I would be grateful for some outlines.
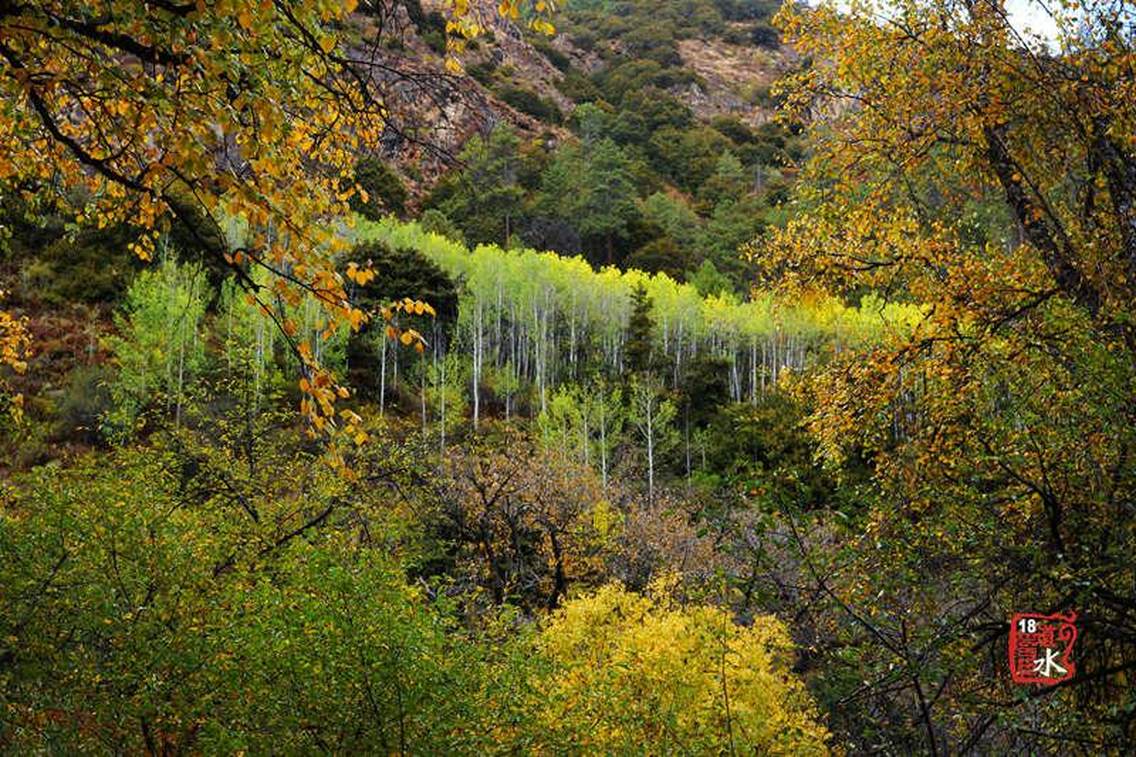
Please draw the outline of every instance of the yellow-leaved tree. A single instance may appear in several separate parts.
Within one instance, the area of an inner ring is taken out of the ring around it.
[[[808,128],[812,150],[796,199],[796,219],[753,252],[786,283],[850,296],[872,290],[887,299],[918,305],[925,317],[869,349],[848,350],[799,384],[814,408],[810,424],[830,461],[852,453],[870,461],[878,488],[861,515],[832,526],[837,548],[823,548],[832,535],[800,538],[818,595],[828,600],[825,686],[834,701],[858,703],[841,709],[835,729],[872,749],[902,752],[1045,751],[1074,738],[1088,750],[1131,752],[1136,736],[1134,691],[1129,677],[1136,668],[1134,470],[1136,404],[1136,47],[1131,8],[1114,2],[1054,3],[1057,40],[1041,40],[1014,27],[1001,0],[900,0],[784,7],[778,22],[805,65],[784,84],[787,116]],[[1011,612],[1079,610],[1078,675],[1061,686],[1027,692],[1010,684],[1005,652]]]
[[[827,754],[829,737],[802,682],[792,673],[793,645],[783,624],[773,617],[759,616],[748,627],[736,624],[727,610],[708,606],[683,605],[673,599],[674,579],[658,578],[647,595],[633,594],[615,583],[572,600],[555,612],[541,633],[537,645],[550,668],[535,686],[534,716],[539,751],[601,753],[674,753]]]
[[[378,143],[388,119],[385,98],[393,79],[429,87],[422,72],[397,70],[377,55],[379,36],[359,18],[395,11],[383,0],[177,0],[46,0],[0,4],[0,190],[20,195],[31,211],[48,204],[71,213],[76,223],[103,226],[126,223],[144,232],[133,249],[148,260],[164,227],[176,218],[218,262],[228,267],[265,312],[277,319],[303,369],[304,410],[316,431],[346,430],[350,439],[359,438],[356,417],[334,407],[349,391],[321,368],[310,345],[293,337],[295,325],[287,322],[283,306],[309,292],[321,303],[329,332],[346,323],[356,328],[371,315],[352,307],[345,292],[345,278],[368,278],[365,268],[338,274],[332,260],[341,245],[333,220],[348,215],[348,202],[357,191],[352,174],[359,156]],[[450,1],[452,47],[481,28],[473,7],[464,0]],[[512,17],[526,10],[530,23],[546,30],[552,4],[505,0],[496,11]],[[230,247],[220,231],[225,218],[243,218],[250,227],[247,243]],[[267,287],[251,274],[258,267],[272,273]]]
[[[0,310],[0,401],[8,406],[12,416],[18,421],[22,417],[23,395],[12,391],[3,372],[9,371],[21,375],[27,370],[27,356],[30,340],[24,320],[16,317],[4,310]],[[5,410],[4,406],[0,404],[0,410]],[[4,292],[0,292],[1,298]]]

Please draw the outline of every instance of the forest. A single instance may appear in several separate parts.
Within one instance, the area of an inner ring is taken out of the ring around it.
[[[778,3],[767,0],[96,0],[0,1],[0,754],[1131,754],[1136,748],[1136,9],[1122,0],[1079,0],[1054,6],[998,0]]]

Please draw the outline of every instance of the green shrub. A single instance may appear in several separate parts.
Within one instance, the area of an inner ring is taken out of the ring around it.
[[[665,273],[675,279],[681,281],[685,271],[690,267],[690,261],[686,252],[671,237],[661,237],[650,242],[636,250],[625,259],[625,266],[651,273]]]
[[[432,50],[440,55],[446,54],[446,33],[435,29],[431,29],[422,33],[422,38],[425,44]]]
[[[409,194],[399,175],[386,163],[374,157],[363,158],[355,167],[355,182],[368,193],[366,200],[359,194],[353,195],[350,200],[351,209],[371,220],[378,220],[384,215],[390,213],[401,215],[405,212],[405,204],[409,198]]]
[[[582,73],[573,69],[567,72],[563,78],[556,82],[557,89],[566,97],[577,103],[593,102],[601,99],[602,95],[599,89],[591,79]]]
[[[103,440],[102,429],[104,419],[114,408],[110,387],[114,379],[114,372],[104,365],[77,366],[69,376],[66,388],[56,410],[57,422],[57,437],[80,440],[93,445]]]
[[[587,52],[594,51],[596,43],[596,35],[588,31],[579,31],[572,35],[572,41],[575,46]]]
[[[682,189],[693,192],[713,173],[721,154],[730,148],[731,142],[719,132],[707,126],[699,126],[684,130],[668,127],[661,128],[652,135],[650,145],[654,166],[662,173],[670,178]]]
[[[542,37],[538,37],[533,43],[533,47],[539,52],[556,68],[562,72],[568,72],[571,67],[571,61],[569,57],[551,45],[548,40]]]
[[[83,229],[72,235],[60,236],[38,252],[38,261],[24,271],[34,289],[30,294],[48,304],[62,305],[74,302],[91,303],[113,303],[121,299],[134,275],[142,266],[142,262],[127,247],[137,238],[136,232],[124,226],[105,229]]]
[[[750,40],[753,45],[766,48],[775,49],[780,46],[780,35],[777,29],[767,22],[763,21],[755,24],[750,33]]]
[[[496,67],[492,62],[487,61],[483,62],[473,63],[466,66],[466,73],[484,86],[489,87],[493,84]]]
[[[446,18],[437,11],[425,12],[421,6],[420,0],[408,0],[405,4],[409,18],[426,44],[437,53],[444,54],[446,45]]]
[[[729,278],[719,271],[710,259],[704,259],[696,271],[686,273],[685,280],[696,288],[701,296],[720,296],[733,291],[733,285]]]
[[[563,115],[558,106],[550,100],[541,97],[530,90],[509,85],[502,87],[496,94],[506,103],[520,111],[547,123],[560,124],[563,119]]]
[[[419,223],[424,232],[440,235],[457,242],[464,243],[464,236],[459,228],[448,218],[444,212],[436,208],[429,208],[422,213],[419,219]]]
[[[632,57],[654,61],[665,67],[681,66],[682,62],[676,43],[677,33],[672,25],[664,23],[651,23],[634,29],[625,34],[622,39],[627,54]]]
[[[745,123],[735,116],[716,116],[711,121],[710,125],[737,145],[742,145],[755,142],[757,137],[753,130]]]
[[[770,19],[780,6],[779,0],[715,0],[715,4],[723,17],[728,20],[737,21]]]

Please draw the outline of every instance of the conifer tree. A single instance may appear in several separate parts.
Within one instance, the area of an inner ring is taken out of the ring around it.
[[[611,139],[604,139],[595,145],[589,158],[585,175],[586,182],[579,207],[579,227],[582,235],[602,241],[606,264],[615,263],[615,240],[626,238],[628,231],[628,226],[638,213],[636,188],[631,173],[630,164],[623,150]]]
[[[627,370],[638,373],[650,371],[652,362],[652,346],[654,323],[652,316],[652,303],[643,284],[639,284],[631,292],[632,309],[628,325],[627,337],[625,349],[626,361],[625,366]]]
[[[476,137],[467,144],[460,156],[466,168],[442,189],[439,209],[455,222],[471,242],[496,242],[508,247],[515,230],[525,192],[518,180],[520,142],[512,129],[506,125],[499,125],[485,138]]]

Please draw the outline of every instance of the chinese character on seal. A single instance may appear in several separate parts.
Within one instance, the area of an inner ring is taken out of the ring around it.
[[[1012,616],[1009,638],[1009,665],[1013,682],[1020,684],[1053,685],[1073,677],[1076,670],[1072,657],[1073,649],[1078,633],[1075,623],[1077,615],[1073,612],[1048,615],[1033,613],[1016,613]]]

